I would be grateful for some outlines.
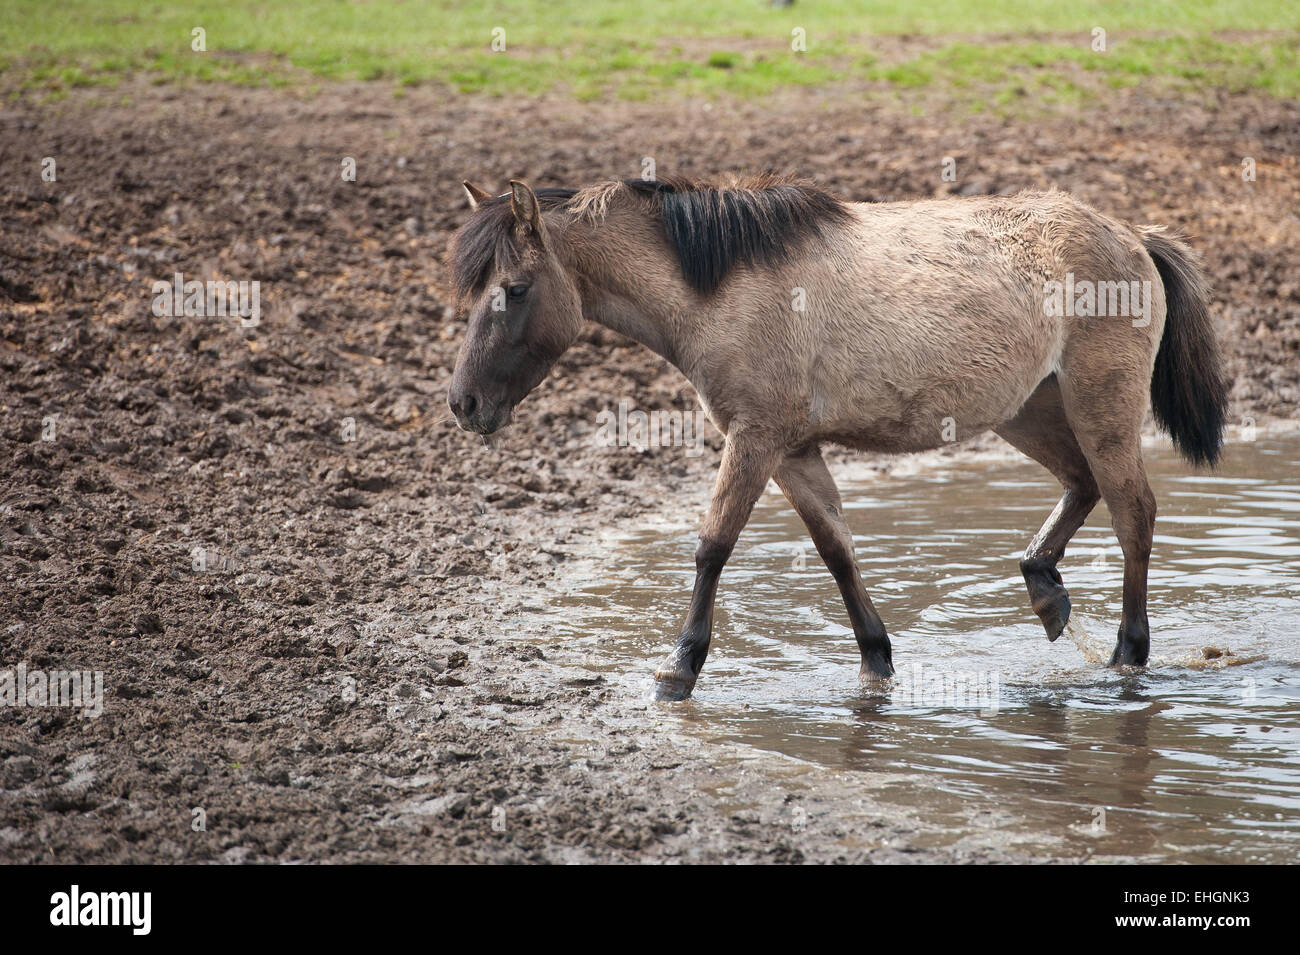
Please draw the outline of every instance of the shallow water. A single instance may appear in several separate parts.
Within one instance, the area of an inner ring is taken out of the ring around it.
[[[1148,468],[1160,508],[1150,576],[1151,666],[1123,674],[1105,668],[1119,622],[1122,557],[1102,505],[1076,537],[1060,568],[1074,604],[1070,630],[1050,645],[1030,608],[1016,559],[1057,500],[1057,485],[1033,462],[975,460],[888,478],[837,473],[865,582],[891,635],[898,678],[888,687],[864,692],[856,683],[858,653],[836,588],[784,498],[768,489],[722,578],[712,651],[692,702],[664,707],[685,733],[803,759],[842,772],[875,799],[925,823],[932,842],[989,841],[1065,855],[1194,862],[1295,862],[1300,846],[1300,436],[1286,436],[1230,445],[1225,465],[1212,475],[1194,473],[1165,448],[1147,449]],[[545,613],[549,631],[575,641],[624,694],[643,694],[683,615],[693,577],[694,530],[649,521],[604,543],[597,562],[572,570]]]

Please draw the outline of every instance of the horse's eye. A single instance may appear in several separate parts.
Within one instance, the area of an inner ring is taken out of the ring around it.
[[[512,300],[521,300],[527,293],[530,287],[526,284],[517,284],[509,286],[508,291],[508,297]]]

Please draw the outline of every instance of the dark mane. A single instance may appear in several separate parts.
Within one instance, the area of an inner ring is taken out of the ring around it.
[[[848,219],[848,209],[839,199],[807,183],[766,175],[723,187],[695,181],[675,179],[624,181],[625,188],[654,199],[669,239],[678,256],[684,280],[702,294],[713,293],[736,265],[757,266],[784,263],[806,237],[821,237],[825,226]]]
[[[736,265],[757,266],[784,263],[805,238],[822,236],[825,227],[848,219],[848,207],[829,193],[800,181],[765,175],[722,186],[680,178],[650,180],[634,179],[605,183],[581,191],[570,189],[542,189],[535,192],[543,208],[567,207],[579,214],[600,215],[614,195],[629,194],[647,200],[649,210],[659,218],[679,261],[684,281],[702,294],[712,294]],[[483,201],[457,236],[452,261],[457,288],[462,295],[477,291],[485,285],[495,261],[507,265],[512,255],[510,244],[511,209],[508,195]]]

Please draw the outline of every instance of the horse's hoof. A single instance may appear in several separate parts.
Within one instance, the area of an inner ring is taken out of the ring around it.
[[[1117,643],[1109,663],[1110,667],[1135,666],[1145,666],[1148,660],[1150,642],[1149,629],[1145,619],[1138,621],[1121,623],[1117,637]]]
[[[872,653],[863,659],[859,674],[859,683],[867,683],[891,679],[895,672],[891,660],[882,653]]]
[[[1146,665],[1149,657],[1149,646],[1120,641],[1116,646],[1108,665],[1113,668],[1128,666],[1136,666],[1141,667]]]
[[[655,673],[655,683],[651,693],[651,701],[662,702],[676,702],[688,699],[691,695],[696,680],[682,675],[660,671]]]
[[[1068,594],[1063,587],[1058,586],[1059,593],[1055,595],[1044,605],[1035,609],[1044,627],[1049,642],[1054,642],[1062,633],[1069,620],[1071,610],[1071,606]]]
[[[1033,610],[1039,617],[1044,627],[1049,642],[1054,642],[1061,635],[1070,618],[1071,606],[1069,596],[1053,567],[1048,570],[1030,570],[1025,574]]]

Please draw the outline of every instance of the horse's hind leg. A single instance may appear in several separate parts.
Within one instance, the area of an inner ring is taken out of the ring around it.
[[[1141,428],[1147,402],[1148,381],[1134,376],[1121,380],[1107,368],[1078,369],[1062,386],[1065,410],[1109,510],[1113,528],[1125,557],[1122,619],[1110,665],[1145,665],[1149,654],[1149,627],[1147,617],[1147,578],[1156,514],[1156,500],[1147,480],[1141,452]]]
[[[803,453],[786,457],[776,470],[774,478],[806,525],[816,548],[836,581],[849,614],[861,655],[860,679],[866,681],[887,678],[893,674],[891,646],[883,624],[865,590],[854,558],[852,536],[842,515],[841,500],[833,480],[818,449],[814,446]]]
[[[1040,618],[1050,642],[1056,640],[1069,620],[1071,604],[1057,567],[1069,541],[1082,525],[1098,501],[1100,493],[1087,460],[1066,417],[1057,380],[1053,375],[1042,382],[1016,416],[994,431],[1023,453],[1043,465],[1060,481],[1064,490],[1060,501],[1028,546],[1020,562],[1033,610]]]

